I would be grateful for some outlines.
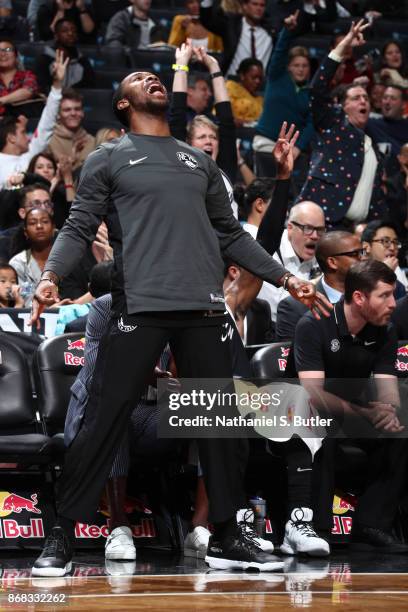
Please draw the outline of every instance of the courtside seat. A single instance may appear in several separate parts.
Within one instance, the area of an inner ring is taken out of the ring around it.
[[[291,342],[283,342],[279,343],[273,343],[257,351],[253,356],[251,360],[251,368],[254,377],[264,379],[280,378],[285,376],[287,362],[287,358],[291,349]]]
[[[12,336],[4,333],[0,333],[0,463],[15,463],[27,465],[49,463],[55,450],[54,442],[43,432],[41,422],[37,415],[36,407],[33,397],[28,364],[25,354],[13,341]]]
[[[48,434],[53,436],[61,451],[63,451],[63,438],[60,434],[64,431],[65,418],[70,397],[70,389],[83,364],[84,350],[84,333],[70,333],[47,339],[39,346],[34,359],[34,373],[38,397],[38,407]]]

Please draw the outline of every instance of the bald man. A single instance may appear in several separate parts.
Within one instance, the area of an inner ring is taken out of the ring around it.
[[[323,274],[317,283],[317,290],[326,295],[330,302],[335,305],[344,293],[344,283],[346,275],[351,266],[361,259],[363,252],[361,241],[355,234],[343,231],[332,231],[323,235],[316,246],[316,259]],[[296,301],[289,296],[279,302],[278,307],[275,333],[277,341],[284,341],[293,339],[297,323],[307,310],[303,308],[297,308]]]
[[[283,233],[280,246],[273,257],[285,266],[285,268],[297,276],[304,279],[310,279],[318,266],[315,256],[316,246],[319,239],[325,232],[325,222],[323,210],[320,206],[310,201],[304,201],[292,207],[289,216],[287,228]],[[258,298],[268,301],[271,308],[272,320],[276,322],[277,310],[279,302],[290,294],[282,288],[277,288],[269,283],[264,282]]]

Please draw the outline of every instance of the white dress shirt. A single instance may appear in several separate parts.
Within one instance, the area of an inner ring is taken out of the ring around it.
[[[307,261],[301,261],[295,252],[288,238],[287,229],[283,233],[280,246],[280,253],[282,258],[281,260],[276,252],[272,257],[284,265],[285,269],[302,279],[309,280],[312,269],[318,266],[317,261],[315,257]],[[264,282],[260,291],[257,297],[266,301],[270,304],[272,319],[275,323],[276,321],[278,303],[290,294],[281,287],[276,287],[270,283]]]
[[[240,38],[232,61],[227,71],[227,76],[236,74],[241,61],[252,56],[251,44],[251,27],[246,20],[244,16],[242,19],[242,29]],[[255,42],[256,55],[257,59],[261,61],[264,67],[264,70],[266,70],[272,50],[273,45],[272,38],[266,30],[260,26],[254,26]]]

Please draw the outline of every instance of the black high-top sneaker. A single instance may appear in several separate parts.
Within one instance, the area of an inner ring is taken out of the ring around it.
[[[57,526],[52,529],[50,534],[45,541],[44,548],[42,552],[33,565],[32,572],[32,576],[57,577],[63,576],[72,570],[72,547],[70,541],[62,527]]]

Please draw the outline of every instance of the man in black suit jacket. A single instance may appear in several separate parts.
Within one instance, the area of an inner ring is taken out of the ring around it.
[[[272,50],[272,23],[266,14],[266,0],[241,0],[242,14],[228,13],[223,10],[219,4],[213,0],[202,0],[200,10],[200,21],[208,30],[222,37],[224,45],[223,63],[221,67],[224,73],[235,74],[239,64],[245,58],[254,56],[261,61],[266,69]]]
[[[344,279],[349,268],[362,257],[362,247],[358,237],[348,232],[340,231],[334,231],[324,234],[317,244],[316,253],[316,258],[323,273],[317,284],[317,290],[325,295],[332,303],[336,303],[344,292]],[[276,330],[276,341],[293,340],[297,323],[307,310],[301,304],[298,308],[295,300],[291,296],[279,302],[277,313]]]

